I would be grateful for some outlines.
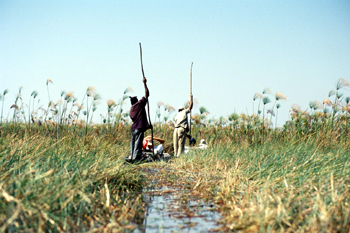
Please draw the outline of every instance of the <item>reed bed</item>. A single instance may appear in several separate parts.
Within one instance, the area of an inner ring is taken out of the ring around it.
[[[308,130],[304,135],[295,131],[251,130],[236,130],[236,136],[230,127],[193,126],[193,134],[205,135],[209,146],[208,150],[195,150],[169,162],[148,163],[137,166],[131,165],[124,166],[121,158],[129,153],[130,126],[120,125],[115,128],[109,128],[104,125],[97,125],[86,133],[85,129],[73,126],[61,127],[57,138],[57,127],[51,125],[31,126],[18,124],[1,124],[0,165],[1,186],[0,230],[10,231],[80,231],[129,231],[135,228],[135,222],[142,222],[143,206],[141,189],[154,179],[162,179],[164,185],[189,189],[189,195],[197,195],[206,200],[215,204],[224,217],[218,231],[307,232],[348,232],[350,224],[350,193],[349,142],[342,136],[342,132],[324,134],[327,130],[320,128],[315,132]],[[154,124],[155,136],[165,138],[165,149],[171,152],[172,132],[171,125]],[[146,167],[158,168],[157,175],[144,174]]]
[[[254,147],[243,145],[229,145],[218,144],[205,151],[200,150],[194,151],[168,164],[160,164],[158,168],[166,166],[166,172],[158,174],[169,184],[177,187],[186,188],[192,191],[189,195],[198,195],[210,202],[216,203],[223,216],[222,222],[223,226],[216,231],[267,232],[348,232],[350,228],[350,184],[349,147],[345,148],[339,146],[335,148],[327,149],[317,146],[317,142],[311,140],[307,142],[279,144],[279,143],[269,143]]]
[[[2,104],[0,126],[0,231],[13,232],[102,232],[130,232],[143,220],[145,211],[141,190],[155,179],[160,179],[162,184],[175,188],[191,190],[186,195],[196,195],[214,204],[223,216],[218,232],[350,232],[350,170],[349,166],[350,144],[350,97],[343,98],[343,89],[350,86],[346,80],[339,79],[335,87],[323,102],[311,101],[308,109],[304,110],[294,103],[290,111],[290,119],[281,127],[276,127],[279,108],[286,96],[279,92],[271,96],[271,91],[267,88],[253,96],[253,114],[249,115],[233,113],[228,116],[217,119],[208,119],[209,111],[204,107],[199,107],[199,114],[192,115],[191,135],[198,140],[204,138],[209,146],[207,150],[193,150],[188,154],[169,161],[137,165],[125,165],[122,158],[129,154],[130,132],[130,122],[128,114],[123,112],[123,103],[131,89],[127,88],[118,102],[107,100],[107,114],[101,117],[101,124],[94,123],[92,119],[100,97],[92,86],[88,88],[80,105],[72,93],[62,92],[60,100],[54,103],[49,93],[50,80],[46,82],[49,99],[47,108],[39,107],[38,93],[34,91],[30,97],[28,107],[22,102],[21,89],[8,114],[2,114],[7,88],[0,96]],[[173,153],[172,138],[174,126],[171,120],[174,109],[171,105],[158,102],[156,116],[153,124],[154,136],[165,139],[164,150],[168,153]],[[254,102],[258,101],[257,110]],[[183,202],[188,201],[184,195]],[[151,170],[157,173],[146,173]]]
[[[135,228],[129,223],[140,214],[142,205],[140,192],[144,179],[141,173],[134,172],[135,166],[124,166],[119,158],[125,155],[129,148],[123,144],[116,143],[104,137],[99,137],[95,134],[89,134],[85,137],[73,136],[64,131],[58,141],[55,132],[51,135],[44,130],[40,131],[38,127],[29,134],[25,129],[17,129],[17,133],[11,134],[3,133],[9,130],[14,130],[12,125],[1,125],[0,162],[0,231],[15,232],[19,231],[30,232],[43,231],[47,232],[90,231],[99,231],[111,229],[117,230]]]

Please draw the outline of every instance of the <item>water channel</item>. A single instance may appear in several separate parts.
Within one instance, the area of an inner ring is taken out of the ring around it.
[[[220,228],[220,223],[221,215],[215,210],[215,206],[211,203],[206,202],[202,200],[197,196],[191,195],[190,191],[179,187],[168,187],[161,184],[154,180],[153,180],[150,186],[143,189],[143,196],[146,208],[142,220],[142,224],[138,224],[136,229],[133,232],[137,233],[146,232],[156,233],[161,232],[217,232]]]

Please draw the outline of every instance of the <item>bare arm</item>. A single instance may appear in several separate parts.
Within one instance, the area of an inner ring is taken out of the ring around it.
[[[193,96],[194,95],[190,94],[190,103],[189,110],[191,111],[193,107]]]
[[[154,137],[153,140],[157,141],[162,144],[164,144],[165,140],[160,138]],[[150,141],[151,141],[152,136],[151,138],[151,136],[148,136],[144,138],[145,140]]]
[[[145,91],[145,98],[148,98],[149,96],[149,92],[146,82],[147,84],[147,82],[146,78],[143,78],[143,80]]]

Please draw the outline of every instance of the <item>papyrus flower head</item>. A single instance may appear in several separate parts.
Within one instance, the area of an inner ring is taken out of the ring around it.
[[[109,108],[116,106],[116,102],[112,99],[108,99],[107,102],[108,107],[111,107]]]
[[[164,103],[160,101],[158,102],[157,103],[157,107],[159,108],[164,105]]]
[[[342,88],[348,86],[346,87],[350,87],[350,84],[345,80],[341,78],[337,81],[336,88],[336,90],[338,90]]]
[[[271,92],[270,88],[266,87],[265,87],[262,93],[265,94],[270,94]]]
[[[296,113],[301,111],[301,110],[300,106],[296,104],[292,104],[291,109],[292,107],[292,111]]]
[[[277,92],[275,95],[276,100],[280,100],[281,99],[286,100],[287,98],[285,95],[280,92]]]
[[[333,105],[331,101],[328,99],[324,99],[323,101],[323,105],[333,106],[331,105]]]
[[[253,97],[253,101],[255,101],[257,99],[262,99],[263,97],[263,95],[261,93],[257,92],[256,92]]]
[[[273,115],[271,116],[275,116],[275,114],[273,110],[274,109],[269,109],[268,108],[267,113]]]
[[[96,92],[96,90],[94,86],[89,86],[87,89],[87,96],[95,96]]]
[[[124,94],[130,93],[134,91],[133,90],[131,87],[127,87],[124,92]]]

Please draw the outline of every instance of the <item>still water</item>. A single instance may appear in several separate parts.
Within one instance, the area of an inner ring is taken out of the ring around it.
[[[146,206],[142,222],[142,224],[138,224],[137,228],[133,231],[136,233],[143,232],[198,232],[216,232],[220,227],[219,222],[222,216],[217,212],[215,211],[215,207],[212,203],[207,203],[197,197],[190,194],[190,191],[178,188],[166,187],[160,187],[155,184],[154,186],[143,189],[143,195]]]

